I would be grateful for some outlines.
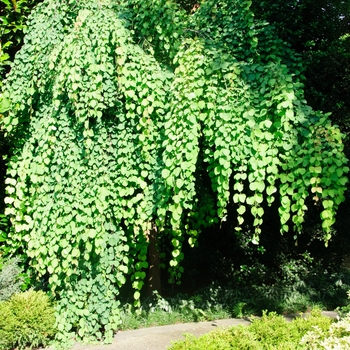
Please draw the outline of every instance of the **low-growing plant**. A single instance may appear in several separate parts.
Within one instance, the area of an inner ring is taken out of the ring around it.
[[[298,349],[307,349],[304,345],[299,343],[306,333],[316,327],[322,331],[326,332],[333,321],[329,318],[322,316],[320,310],[314,310],[309,317],[304,318],[300,317],[295,319],[291,322],[286,321],[285,317],[272,313],[268,314],[264,313],[261,319],[256,318],[249,327],[240,325],[226,330],[220,330],[209,333],[199,338],[195,338],[194,336],[188,335],[184,341],[175,342],[170,350],[199,350],[203,349],[212,350],[227,350],[231,349],[250,350],[273,349],[293,350]]]
[[[347,316],[350,315],[350,305],[348,302],[347,304],[337,308],[336,311],[337,311],[339,316],[342,317],[342,318]],[[350,291],[347,292],[348,298],[349,300],[350,298]]]
[[[245,316],[248,310],[255,310],[257,314],[261,314],[261,310],[275,311],[279,313],[295,313],[308,310],[317,306],[323,309],[333,310],[338,306],[343,306],[347,304],[347,295],[346,293],[350,286],[350,273],[347,269],[330,270],[326,270],[321,266],[316,265],[309,268],[305,271],[299,270],[298,277],[286,278],[285,275],[275,277],[273,269],[270,269],[270,277],[274,277],[272,282],[266,279],[261,281],[247,278],[245,282],[241,282],[240,275],[231,282],[226,283],[224,288],[218,288],[214,283],[210,290],[217,289],[218,297],[222,304],[230,304],[235,310],[239,311],[235,305],[242,302],[246,303],[243,309]],[[234,313],[236,317],[239,313]]]
[[[0,268],[0,301],[9,299],[13,294],[20,292],[20,288],[22,283],[23,283],[23,279],[20,275],[22,271],[18,265],[18,261],[19,262],[17,258],[10,260],[1,267]]]
[[[24,349],[28,347],[30,348],[48,345],[55,334],[55,322],[54,309],[51,304],[49,297],[42,291],[38,292],[31,290],[26,292],[14,294],[9,300],[0,302],[0,350]]]
[[[326,331],[316,326],[311,330],[305,334],[301,340],[300,344],[305,345],[309,349],[323,349],[327,350],[334,349],[350,349],[350,315],[348,315],[338,322],[332,324]]]
[[[140,308],[135,312],[134,307],[128,303],[124,304],[121,313],[121,322],[119,328],[123,330],[154,326],[166,325],[179,323],[205,321],[228,318],[233,316],[228,307],[224,305],[217,299],[210,299],[203,293],[189,297],[180,294],[172,298],[163,298],[158,293],[154,293],[153,297],[145,300]]]
[[[117,328],[122,330],[189,322],[206,321],[234,317],[238,318],[262,315],[264,309],[270,312],[274,311],[280,314],[297,313],[318,308],[324,310],[334,310],[337,299],[339,304],[344,305],[346,298],[345,288],[349,285],[349,271],[342,271],[321,275],[322,269],[310,270],[306,276],[302,276],[298,279],[287,282],[284,278],[277,280],[274,285],[248,283],[244,285],[237,283],[228,284],[224,287],[214,282],[204,288],[199,289],[193,294],[188,295],[178,292],[172,297],[167,296],[163,297],[156,293],[152,297],[143,300],[140,308],[136,313],[131,300],[124,300],[121,312],[121,322]],[[323,281],[324,285],[320,286]]]

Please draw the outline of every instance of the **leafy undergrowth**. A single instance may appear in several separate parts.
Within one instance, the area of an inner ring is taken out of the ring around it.
[[[199,294],[189,298],[182,295],[179,295],[173,298],[162,298],[157,292],[153,298],[146,300],[140,309],[135,311],[131,304],[125,304],[121,314],[121,320],[120,329],[124,330],[128,329],[132,329],[181,323],[205,321],[228,318],[233,317],[232,313],[227,306],[218,300],[207,298],[205,294]]]
[[[204,349],[211,350],[221,350],[238,349],[242,350],[281,349],[285,350],[310,349],[311,341],[302,337],[316,329],[322,334],[326,334],[331,326],[332,320],[321,315],[320,311],[313,311],[309,317],[305,318],[297,318],[291,322],[287,322],[284,317],[276,315],[276,313],[264,314],[261,319],[255,319],[250,327],[242,326],[238,326],[225,330],[220,330],[209,333],[197,339],[191,335],[187,335],[185,340],[176,342],[172,345],[171,350],[200,350]]]
[[[161,297],[158,293],[151,298],[144,300],[140,309],[135,310],[131,302],[125,303],[121,311],[121,322],[118,327],[121,330],[133,329],[187,322],[209,321],[215,319],[238,318],[262,315],[264,310],[281,314],[298,313],[318,308],[324,310],[333,310],[338,306],[348,305],[347,292],[350,288],[350,272],[342,270],[341,272],[323,276],[319,274],[313,279],[309,276],[308,284],[300,278],[291,282],[283,280],[277,282],[273,285],[259,285],[255,284],[245,285],[227,285],[223,287],[213,283],[209,286],[201,289],[189,296],[178,292],[172,297]],[[349,307],[344,309],[343,315],[347,313]]]

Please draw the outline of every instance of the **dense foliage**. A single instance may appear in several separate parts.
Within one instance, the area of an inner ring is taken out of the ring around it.
[[[56,1],[48,0],[37,6],[30,19],[24,46],[17,55],[12,69],[4,85],[0,107],[2,125],[12,148],[8,165],[6,214],[10,216],[14,230],[9,233],[8,242],[13,252],[24,248],[37,275],[48,279],[49,287],[57,298],[58,328],[64,340],[72,330],[84,339],[111,337],[118,324],[119,290],[130,276],[137,305],[146,274],[148,238],[154,230],[171,241],[170,276],[174,283],[181,275],[182,246],[186,235],[193,246],[202,228],[227,219],[228,202],[234,206],[237,216],[236,229],[241,231],[244,220],[252,218],[254,229],[249,239],[258,245],[265,210],[278,198],[281,232],[285,233],[293,228],[295,239],[303,224],[307,199],[311,192],[315,204],[320,207],[325,242],[330,239],[338,205],[343,201],[348,169],[343,152],[342,136],[322,112],[315,112],[304,102],[300,58],[275,37],[270,27],[254,20],[249,1],[206,1],[194,12],[187,14],[172,3],[161,0],[153,1]]]
[[[266,20],[274,26],[274,32],[278,33],[279,37],[290,44],[291,48],[302,56],[303,67],[305,99],[313,109],[331,112],[330,118],[333,123],[339,125],[340,130],[345,134],[344,143],[344,151],[349,159],[350,143],[350,97],[348,87],[350,83],[350,5],[349,1],[337,0],[324,1],[300,0],[272,1],[268,0],[258,1],[252,0],[252,7],[256,20]],[[348,190],[345,195],[346,200],[338,214],[337,222],[334,228],[336,233],[330,244],[330,249],[323,249],[320,244],[308,244],[307,239],[296,249],[300,252],[304,246],[317,260],[328,261],[328,265],[339,266],[343,258],[348,255],[348,237],[346,227],[348,222],[350,194]],[[319,228],[315,216],[310,212],[305,226],[304,237],[309,236],[311,240],[319,236]],[[292,244],[285,244],[283,249],[292,250]]]
[[[304,74],[306,78],[305,83],[305,93],[308,103],[314,108],[332,112],[332,120],[339,125],[342,131],[348,134],[350,123],[350,97],[349,93],[350,73],[349,69],[350,59],[350,6],[348,1],[340,0],[322,0],[318,1],[306,0],[266,1],[253,1],[252,8],[257,18],[266,20],[275,26],[276,32],[298,52],[302,55],[305,68]]]
[[[327,350],[336,349],[345,349],[350,347],[350,316],[348,315],[342,319],[338,322],[336,322],[330,325],[329,329],[325,330],[317,326],[305,334],[300,343],[308,348],[317,349],[323,349]]]
[[[0,323],[0,349],[3,350],[37,348],[40,346],[47,346],[54,336],[56,332],[54,325],[55,319],[54,310],[47,295],[43,292],[27,291],[27,292],[15,294],[7,301],[0,301],[0,312],[1,316]]]
[[[197,339],[193,336],[187,336],[186,340],[175,342],[170,350],[198,350],[202,349],[215,350],[243,349],[249,350],[272,349],[286,349],[290,350],[299,349],[319,349],[319,347],[310,347],[310,345],[315,345],[315,343],[311,338],[310,333],[316,329],[321,333],[327,332],[333,320],[323,316],[315,310],[310,317],[304,318],[295,318],[292,322],[288,322],[285,318],[274,313],[266,314],[260,319],[255,319],[249,327],[240,325],[226,330],[220,330],[209,333]],[[309,339],[303,339],[303,336],[309,332]]]
[[[261,319],[253,319],[252,325],[248,327],[240,325],[226,330],[217,330],[198,338],[191,335],[187,335],[185,341],[178,341],[173,343],[171,350],[179,350],[183,349],[190,350],[204,349],[214,350],[245,349],[249,350],[272,349],[321,349],[325,350],[338,349],[345,349],[349,348],[350,342],[350,333],[349,329],[350,321],[349,315],[337,322],[321,315],[319,311],[313,310],[308,317],[299,317],[289,322],[282,316],[278,316],[274,313],[267,314],[265,313]]]
[[[5,72],[13,59],[15,54],[22,45],[26,21],[35,4],[39,3],[41,0],[20,0],[16,1],[12,0],[1,0],[0,3],[0,76],[0,84]]]

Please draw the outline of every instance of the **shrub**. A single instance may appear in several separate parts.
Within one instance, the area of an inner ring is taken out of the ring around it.
[[[8,350],[10,345],[15,343],[15,336],[11,329],[16,323],[14,314],[11,311],[10,303],[2,301],[0,301],[0,312],[1,316],[0,321],[0,349],[3,350]]]
[[[18,259],[12,259],[6,263],[0,271],[0,301],[6,300],[10,298],[14,294],[20,292],[20,287],[24,280],[20,276],[21,270],[18,264]]]
[[[23,293],[15,294],[8,300],[0,302],[0,350],[23,349],[29,346],[30,348],[48,344],[50,339],[54,336],[55,330],[54,326],[55,322],[54,310],[47,295],[42,292],[28,291]]]
[[[314,327],[324,332],[328,330],[331,324],[332,320],[321,315],[320,311],[313,311],[309,318],[298,318],[288,323],[283,316],[278,316],[276,313],[264,314],[261,319],[255,319],[250,327],[242,325],[225,330],[221,330],[215,331],[198,338],[188,335],[184,341],[174,343],[170,350],[199,350],[203,349],[212,350],[244,349],[249,350],[272,349],[281,349],[286,350],[305,349],[306,347],[300,343],[303,336]]]
[[[305,334],[300,343],[304,345],[309,349],[323,349],[327,350],[334,349],[350,349],[350,314],[343,319],[336,323],[332,324],[326,332],[318,327],[315,327],[311,330]]]
[[[348,305],[337,309],[338,313],[342,318],[339,322],[332,324],[326,332],[322,331],[319,327],[316,327],[305,334],[300,343],[305,345],[311,349],[350,349],[350,305]],[[348,291],[348,296],[350,300],[350,291]]]

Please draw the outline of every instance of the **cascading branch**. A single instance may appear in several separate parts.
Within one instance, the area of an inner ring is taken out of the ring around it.
[[[125,275],[131,275],[135,292],[135,300],[139,299],[147,265],[147,233],[151,228],[157,200],[157,186],[162,168],[160,151],[162,122],[168,104],[166,93],[172,73],[159,65],[156,60],[136,45],[122,15],[111,6],[92,2],[81,3],[48,1],[38,7],[32,17],[25,45],[16,58],[15,67],[8,78],[2,99],[11,105],[3,120],[9,137],[19,141],[20,147],[15,147],[13,157],[9,160],[8,193],[6,214],[11,215],[15,233],[10,237],[14,249],[24,244],[32,265],[40,276],[48,276],[50,288],[58,296],[58,330],[64,335],[76,328],[81,339],[89,340],[91,336],[110,339],[118,323],[118,290],[125,282]]]
[[[118,324],[119,290],[130,275],[138,303],[146,274],[149,233],[156,227],[159,235],[169,236],[172,245],[171,278],[175,282],[181,275],[182,246],[186,233],[192,245],[202,228],[227,217],[227,205],[233,202],[237,211],[237,230],[250,212],[255,230],[251,239],[258,244],[265,209],[280,195],[281,232],[288,232],[292,222],[296,232],[300,232],[306,208],[305,202],[310,195],[324,207],[321,215],[326,241],[330,239],[337,207],[343,201],[348,169],[339,130],[330,124],[326,115],[311,110],[303,99],[298,57],[273,36],[267,25],[255,23],[249,1],[206,1],[193,13],[187,15],[175,5],[164,0],[115,2],[111,1],[47,1],[38,6],[31,17],[25,42],[4,85],[1,102],[2,126],[14,146],[8,164],[6,214],[11,217],[14,229],[9,242],[14,252],[22,246],[27,251],[31,265],[40,276],[46,276],[57,301],[59,340],[65,339],[72,330],[84,340],[105,338],[109,340]],[[204,175],[209,174],[209,184]]]

